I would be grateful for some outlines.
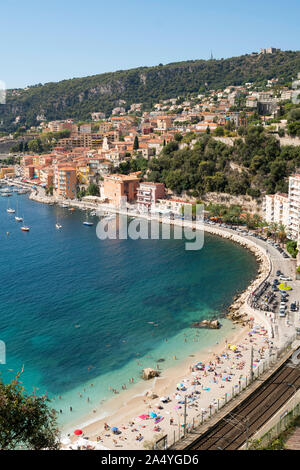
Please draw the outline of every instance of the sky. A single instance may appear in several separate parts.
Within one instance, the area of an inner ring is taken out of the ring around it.
[[[113,71],[143,66],[148,66],[192,59],[209,59],[212,50],[214,58],[224,58],[241,55],[272,46],[286,50],[299,50],[300,40],[299,20],[300,16],[300,0],[213,0],[52,0],[46,3],[39,0],[0,0],[0,81],[4,81],[8,89]]]

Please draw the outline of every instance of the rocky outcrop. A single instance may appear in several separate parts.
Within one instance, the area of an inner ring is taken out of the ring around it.
[[[157,370],[149,368],[147,368],[143,370],[143,372],[142,376],[144,380],[150,380],[156,377],[158,377],[160,376],[160,372]]]
[[[200,322],[196,322],[192,324],[192,328],[199,328],[216,329],[220,329],[221,327],[221,325],[219,321],[217,320],[204,320]]]

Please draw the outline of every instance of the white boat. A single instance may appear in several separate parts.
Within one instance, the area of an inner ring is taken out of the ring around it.
[[[61,228],[62,230],[62,225],[61,225],[58,223],[56,223],[56,229],[60,230]]]
[[[82,223],[84,224],[82,225],[89,226],[93,226],[94,224],[92,222],[86,221]]]
[[[11,214],[15,213],[15,210],[11,208],[9,208],[8,207],[7,212]]]
[[[29,232],[30,230],[31,229],[24,224],[21,228],[21,231],[25,232]],[[24,221],[24,216],[23,219]]]
[[[66,204],[62,203],[64,204],[60,204],[60,207],[63,208],[68,208],[69,206],[70,205]]]
[[[19,211],[18,200],[17,203],[17,215],[15,216],[15,220],[18,222],[23,222],[23,218],[21,217],[19,217]]]

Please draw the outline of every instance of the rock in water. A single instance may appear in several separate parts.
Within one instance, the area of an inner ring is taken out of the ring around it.
[[[160,376],[160,372],[158,370],[150,369],[152,368],[147,368],[143,370],[143,379],[146,380],[151,380],[153,378],[158,377]]]
[[[193,323],[192,328],[201,328],[216,329],[220,329],[221,327],[221,325],[219,321],[217,320],[204,320],[202,321]]]

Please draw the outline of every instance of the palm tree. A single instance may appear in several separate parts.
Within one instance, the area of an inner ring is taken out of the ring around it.
[[[279,235],[279,239],[281,243],[282,244],[283,244],[287,238],[286,229],[284,225],[283,224],[279,224],[278,231],[279,229],[278,237]]]
[[[278,223],[274,222],[272,223],[271,223],[269,227],[272,233],[272,236],[276,242],[278,235]]]
[[[258,228],[261,221],[262,220],[260,215],[256,213],[253,216],[253,221],[255,228]]]

